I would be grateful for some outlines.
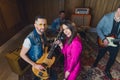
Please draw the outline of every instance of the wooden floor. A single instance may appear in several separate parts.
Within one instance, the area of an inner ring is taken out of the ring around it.
[[[33,28],[33,26],[32,28],[30,24],[29,26],[27,26],[22,30],[19,32],[13,37],[3,45],[1,46],[0,47],[0,80],[18,80],[18,75],[13,72],[12,71],[8,63],[6,58],[5,57],[6,54],[10,53],[16,49],[17,47],[18,49],[18,46],[22,45],[22,43],[25,37]]]

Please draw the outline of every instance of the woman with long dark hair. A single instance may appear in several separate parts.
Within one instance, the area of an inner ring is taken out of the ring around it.
[[[66,22],[62,23],[62,27],[61,25],[64,34],[65,34],[66,37],[64,43],[60,42],[62,41],[57,41],[57,43],[61,49],[61,51],[64,55],[64,74],[65,72],[64,80],[76,80],[76,79],[80,72],[81,68],[80,57],[82,50],[82,43],[80,37],[77,33],[76,27],[69,21],[64,21]]]

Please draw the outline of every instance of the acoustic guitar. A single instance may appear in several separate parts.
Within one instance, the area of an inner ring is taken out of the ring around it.
[[[107,39],[109,43],[108,42],[108,46],[117,47],[118,45],[114,43],[118,43],[120,40],[120,39],[117,39],[113,36],[115,35],[112,35],[105,38]],[[101,39],[98,37],[97,41],[99,46],[104,47],[106,47]]]
[[[32,67],[32,70],[35,75],[43,80],[45,80],[49,78],[49,71],[48,71],[55,61],[55,56],[53,56],[53,53],[55,49],[57,46],[57,44],[53,43],[49,52],[48,54],[47,50],[48,52],[48,47],[45,47],[45,52],[40,59],[37,60],[36,63],[42,65],[45,69],[41,70],[35,69],[37,68]],[[55,40],[55,41],[59,39],[60,39],[62,32],[61,30],[59,33],[60,34],[58,34],[56,39]]]

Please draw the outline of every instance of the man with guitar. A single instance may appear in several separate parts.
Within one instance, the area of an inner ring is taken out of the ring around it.
[[[23,44],[20,54],[21,58],[23,59],[33,67],[31,68],[34,68],[38,70],[39,71],[44,70],[45,68],[43,65],[39,64],[36,63],[37,60],[41,58],[42,58],[42,57],[44,54],[44,49],[46,41],[46,37],[44,33],[47,26],[47,22],[46,18],[45,18],[41,16],[37,16],[35,19],[34,25],[35,29],[26,37],[23,43]],[[50,79],[51,80],[57,80],[56,77],[57,76],[52,73],[52,76],[50,75],[51,76]],[[41,80],[41,78],[37,76],[35,76],[34,80]],[[39,73],[38,76],[39,74],[41,75],[43,74]]]
[[[110,69],[114,63],[119,50],[119,45],[118,45],[120,41],[120,40],[116,41],[115,42],[117,44],[114,44],[114,41],[116,39],[120,39],[120,4],[119,6],[115,12],[112,12],[103,16],[103,17],[100,21],[97,26],[97,31],[99,39],[98,42],[99,46],[99,53],[92,67],[97,67],[97,65],[98,63],[108,50],[109,54],[109,59],[106,65],[105,71],[105,75],[111,80],[112,80],[112,76],[110,72]],[[101,46],[100,42],[99,41],[100,41],[100,39],[103,45]],[[113,36],[114,34],[114,38]]]

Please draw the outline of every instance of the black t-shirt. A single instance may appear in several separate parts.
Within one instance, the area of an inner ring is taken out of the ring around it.
[[[119,32],[120,34],[120,30],[118,30],[120,22],[116,22],[114,19],[113,23],[113,27],[111,33],[113,36],[114,34],[117,39]]]

